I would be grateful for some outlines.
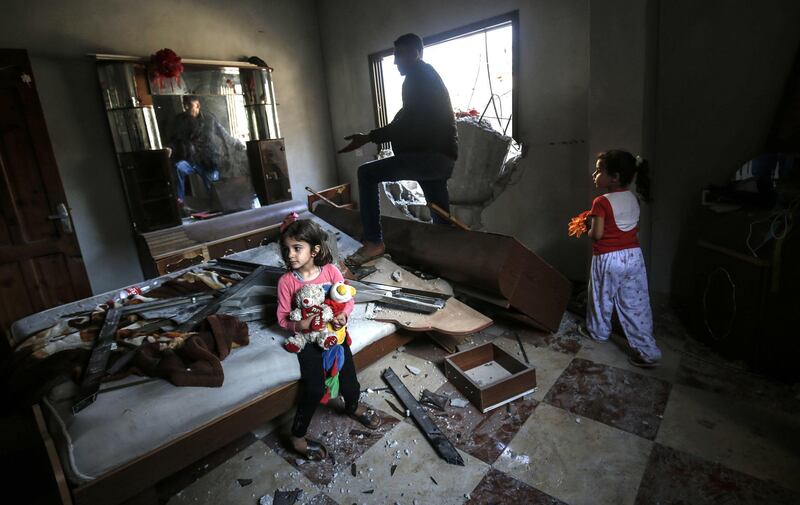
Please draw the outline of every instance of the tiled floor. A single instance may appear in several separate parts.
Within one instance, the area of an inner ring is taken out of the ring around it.
[[[444,351],[423,336],[401,350],[388,355],[359,374],[364,401],[380,411],[385,424],[373,433],[331,408],[319,407],[309,435],[324,442],[334,457],[319,463],[305,462],[286,449],[283,443],[292,414],[284,415],[159,485],[161,500],[169,505],[206,503],[256,504],[261,496],[297,489],[304,491],[299,502],[318,505],[383,504],[643,505],[694,504],[800,504],[800,402],[788,388],[749,374],[688,339],[672,314],[657,310],[656,335],[664,355],[661,367],[644,371],[628,364],[624,337],[602,344],[584,341],[575,330],[578,319],[567,313],[557,334],[548,335],[511,323],[499,323],[469,338],[465,346],[491,341],[522,360],[518,334],[530,362],[537,370],[537,388],[532,394],[482,415],[472,404],[460,409],[449,405],[445,413],[429,409],[429,415],[460,451],[465,466],[450,465],[440,459],[379,375],[391,366],[415,396],[425,388],[451,398],[464,398],[442,374]],[[420,369],[415,376],[406,365]]]

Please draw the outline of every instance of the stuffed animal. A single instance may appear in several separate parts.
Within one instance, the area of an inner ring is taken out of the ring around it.
[[[343,311],[347,303],[355,297],[356,292],[355,288],[342,282],[335,282],[331,288],[324,303],[331,308],[334,317]],[[345,325],[337,330],[333,328],[332,323],[326,324],[326,330],[335,336],[337,345],[346,342],[350,345],[350,339]]]
[[[307,342],[315,342],[326,350],[336,344],[335,338],[325,331],[326,324],[333,319],[333,313],[330,307],[325,304],[325,291],[322,285],[312,284],[305,284],[294,295],[295,308],[289,313],[289,319],[293,321],[300,321],[315,316],[309,329],[297,332],[285,342],[284,347],[288,352],[298,353],[304,348]]]

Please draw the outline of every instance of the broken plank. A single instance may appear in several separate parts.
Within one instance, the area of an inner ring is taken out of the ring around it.
[[[571,286],[568,280],[544,260],[513,237],[493,233],[463,230],[454,227],[438,226],[414,221],[383,216],[382,220],[384,243],[393,260],[405,265],[410,265],[458,284],[465,285],[498,299],[508,300],[509,305],[527,316],[526,321],[535,326],[551,332],[557,331],[568,302]],[[360,236],[362,232],[358,212],[318,205],[313,212],[327,222],[351,236]]]
[[[401,380],[390,367],[384,371],[383,376],[384,380],[389,384],[395,394],[410,412],[415,421],[438,454],[446,461],[451,464],[465,466],[461,456],[453,445],[441,431],[438,427],[427,415],[424,409],[405,386]]]
[[[483,330],[494,323],[491,319],[454,298],[449,298],[446,303],[444,308],[432,314],[419,314],[392,308],[382,308],[376,311],[372,319],[378,321],[394,323],[410,331],[428,331],[439,332],[452,336],[465,337],[470,334]],[[457,343],[464,339],[457,339]]]
[[[362,278],[362,281],[382,284],[409,289],[413,289],[431,293],[438,293],[449,296],[453,296],[453,290],[449,283],[442,279],[438,278],[427,280],[421,278],[398,265],[386,257],[379,257],[363,263],[362,267],[374,267],[376,271]],[[401,280],[399,281],[392,278],[392,273],[396,271],[401,271]]]
[[[112,308],[106,311],[105,318],[88,362],[75,403],[71,408],[74,415],[95,401],[102,379],[106,373],[106,369],[111,352],[115,346],[114,342],[116,333],[122,314],[122,308]]]
[[[263,277],[272,276],[276,275],[274,267],[260,265],[253,272],[244,279],[236,284],[226,289],[223,294],[198,311],[188,320],[177,327],[175,331],[182,332],[187,332],[192,331],[205,319],[210,315],[215,314],[226,300],[230,299]]]

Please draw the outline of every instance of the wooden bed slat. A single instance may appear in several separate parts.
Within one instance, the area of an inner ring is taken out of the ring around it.
[[[56,482],[61,500],[63,505],[72,505],[73,502],[69,491],[69,487],[54,443],[47,429],[40,405],[34,404],[32,408],[37,427],[45,447],[51,467],[53,468]]]

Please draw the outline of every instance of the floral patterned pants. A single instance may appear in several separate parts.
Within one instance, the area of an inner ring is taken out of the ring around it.
[[[630,347],[644,360],[650,362],[660,360],[661,352],[656,344],[653,334],[653,324],[644,259],[641,249],[637,247],[593,256],[591,264],[591,276],[587,309],[587,328],[591,336],[598,341],[608,340],[612,331],[611,320],[615,308]]]

